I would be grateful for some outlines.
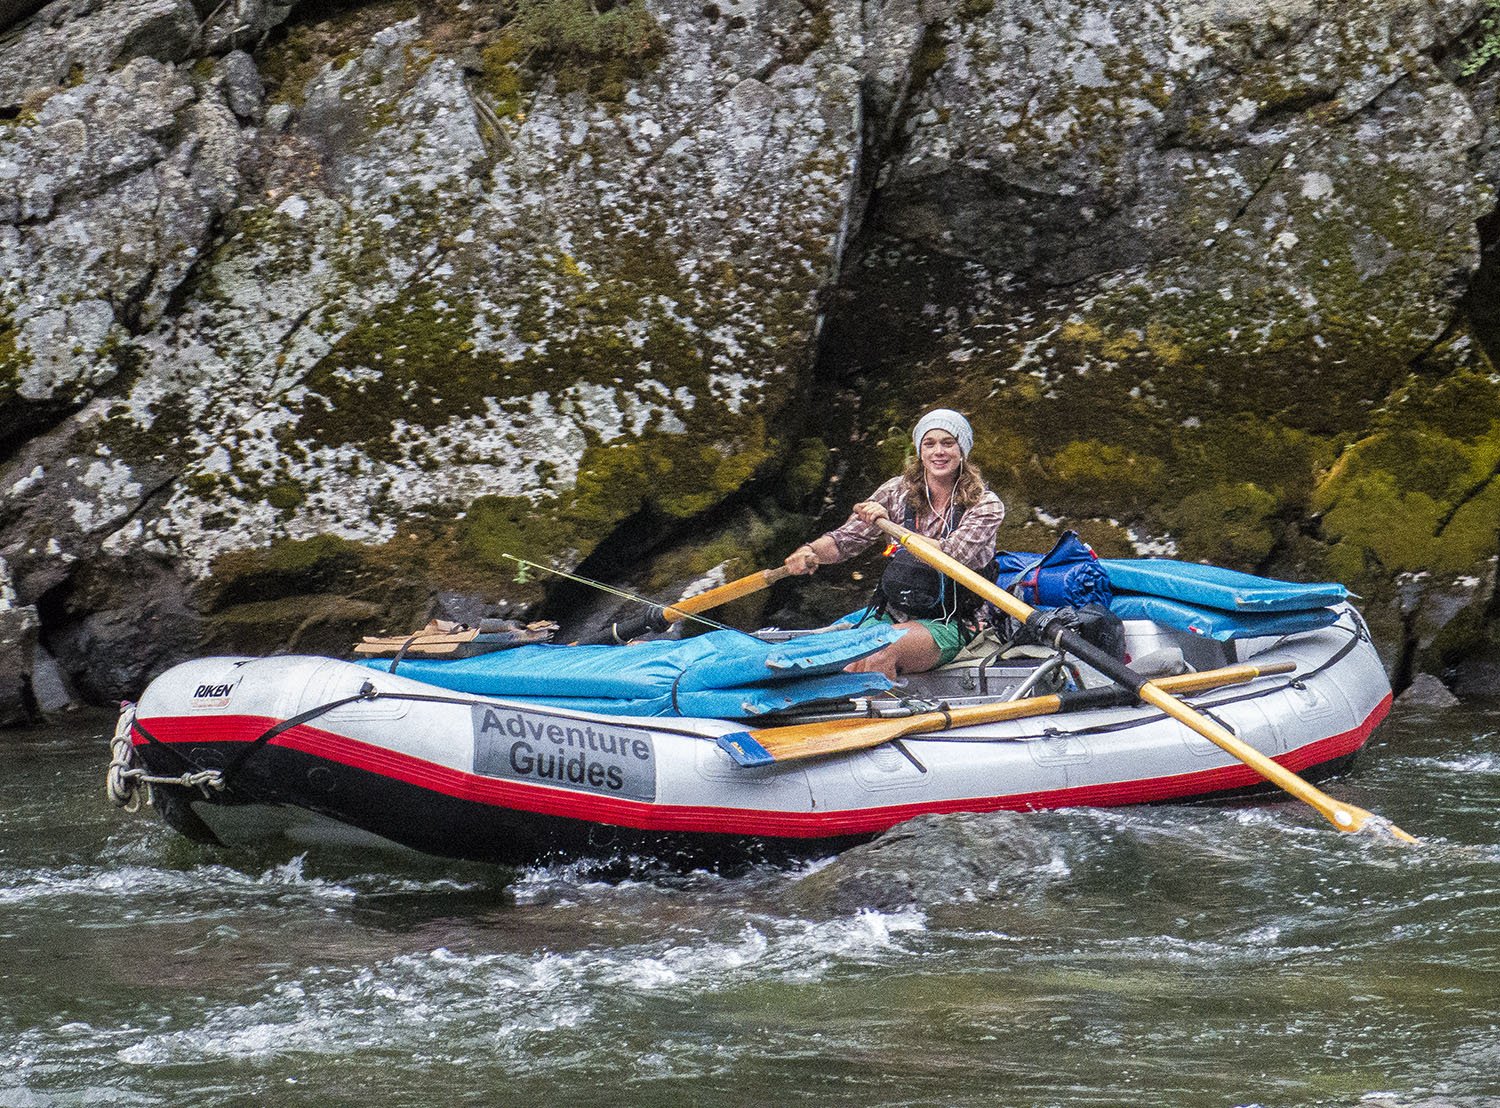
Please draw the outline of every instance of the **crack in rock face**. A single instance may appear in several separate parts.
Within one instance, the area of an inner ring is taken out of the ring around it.
[[[726,552],[688,532],[707,511],[732,512],[758,480],[805,490],[734,518],[741,556],[776,559],[787,532],[809,530],[825,492],[829,516],[898,464],[912,413],[948,402],[976,417],[976,459],[1004,491],[1017,527],[1079,524],[1112,553],[1152,550],[1289,573],[1350,575],[1399,624],[1394,577],[1433,567],[1422,594],[1424,665],[1458,649],[1450,594],[1487,604],[1497,537],[1474,521],[1492,507],[1500,399],[1479,310],[1467,307],[1497,180],[1494,74],[1458,81],[1456,56],[1476,2],[1387,0],[1331,15],[1309,0],[1266,11],[1232,0],[1114,5],[1095,0],[910,5],[652,2],[652,49],[628,61],[514,40],[488,10],[439,3],[414,19],[375,3],[286,24],[291,7],[252,0],[202,14],[187,0],[59,0],[17,21],[0,43],[0,540],[17,607],[36,607],[44,636],[74,673],[113,650],[160,665],[162,636],[232,644],[256,615],[282,639],[415,616],[441,583],[520,609],[542,593],[501,573],[503,552],[573,568],[589,557],[667,565],[676,584],[724,562]],[[1413,524],[1378,534],[1363,522],[1388,507]],[[128,665],[97,688],[129,685]]]

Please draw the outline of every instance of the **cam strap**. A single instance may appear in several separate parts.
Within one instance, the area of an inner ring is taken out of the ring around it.
[[[244,747],[222,770],[222,779],[228,782],[250,756],[286,731],[335,709],[358,701],[376,699],[380,694],[371,682],[365,681],[356,693],[315,707],[274,725]]]

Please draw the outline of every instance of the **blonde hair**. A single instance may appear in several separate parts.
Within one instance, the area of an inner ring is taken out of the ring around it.
[[[907,507],[918,516],[937,514],[929,499],[927,485],[920,457],[913,457],[908,462],[902,474],[902,485]],[[964,457],[955,487],[951,507],[967,509],[975,506],[988,490],[979,467]]]

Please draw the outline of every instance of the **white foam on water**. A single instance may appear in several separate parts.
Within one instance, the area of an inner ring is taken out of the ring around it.
[[[1500,774],[1500,754],[1492,753],[1479,753],[1470,755],[1442,758],[1405,759],[1425,770],[1436,770],[1446,773],[1471,774]]]
[[[812,876],[832,865],[838,860],[838,855],[829,855],[829,856],[804,862],[786,874],[786,880],[793,882],[800,881]]]
[[[0,1057],[9,1074],[0,1077],[0,1102],[8,1108],[51,1108],[58,1102],[52,1097],[33,1092],[18,1083],[23,1074],[17,1069],[18,1063],[10,1059]]]
[[[639,898],[658,899],[665,893],[691,891],[691,895],[700,896],[737,888],[737,879],[704,870],[672,875],[672,887],[666,891],[658,881],[633,877],[607,880],[594,876],[598,864],[587,860],[531,867],[521,870],[509,886],[514,902],[524,905],[581,902],[598,903],[605,900],[628,902]]]
[[[113,1054],[122,1064],[147,1067],[221,1060],[252,1060],[299,1055],[349,1056],[373,1049],[387,1048],[419,1055],[451,1058],[487,1043],[523,1060],[526,1040],[582,1026],[590,1021],[593,1006],[572,987],[558,988],[546,966],[531,974],[524,964],[494,956],[465,958],[438,951],[426,956],[408,956],[356,972],[311,971],[297,980],[280,983],[259,1000],[185,1017],[189,1025],[141,1037]]]
[[[370,893],[405,893],[466,891],[474,886],[447,878],[426,881],[391,877],[383,874],[347,876],[337,880],[305,875],[306,855],[300,855],[256,874],[213,863],[182,870],[147,864],[74,865],[51,869],[32,869],[17,873],[0,873],[0,905],[25,905],[57,898],[99,899],[117,907],[124,898],[139,897],[156,901],[165,896],[188,895],[196,898],[208,893],[218,899],[247,898],[263,902],[267,890],[285,891],[316,901],[347,903]]]
[[[1164,934],[1098,941],[1086,955],[1110,961],[1118,960],[1133,964],[1155,962],[1184,966],[1201,966],[1211,971],[1235,966],[1270,964],[1291,959],[1329,955],[1333,947],[1311,944],[1288,946],[1279,945],[1282,932],[1278,926],[1262,926],[1242,935],[1218,940],[1191,940]]]
[[[202,1026],[149,1036],[114,1053],[115,1060],[126,1065],[151,1066],[199,1063],[209,1059],[245,1060],[300,1053],[320,1053],[319,1044],[337,1040],[340,1024],[355,1012],[332,1018],[314,1011],[297,1014],[289,1012],[285,1018],[257,1021],[250,1011],[231,1010],[215,1015]]]
[[[862,911],[852,916],[822,921],[760,918],[743,924],[734,936],[718,940],[695,937],[689,942],[652,943],[645,946],[592,948],[568,953],[548,953],[538,962],[538,971],[582,990],[597,988],[644,992],[683,990],[695,993],[733,988],[771,975],[784,980],[804,980],[818,977],[840,961],[865,961],[905,951],[897,936],[926,931],[926,917],[921,911],[910,909],[892,913]]]
[[[0,888],[0,904],[19,905],[63,897],[80,898],[104,898],[116,903],[123,894],[153,896],[197,890],[209,886],[220,888],[233,885],[241,877],[226,869],[225,879],[205,882],[199,875],[147,866],[128,866],[105,869],[79,865],[52,869],[36,869],[12,876],[8,874]]]
[[[712,944],[703,946],[673,946],[659,955],[628,958],[602,975],[602,983],[650,991],[685,986],[696,980],[722,979],[747,966],[759,964],[764,960],[770,945],[765,934],[747,925],[737,942]]]
[[[656,941],[627,947],[601,947],[529,957],[513,954],[459,952],[440,947],[429,952],[400,955],[369,967],[309,968],[240,1003],[166,1015],[167,1026],[148,1031],[124,1028],[90,1036],[123,1065],[148,1067],[305,1054],[342,1056],[386,1047],[447,1059],[483,1048],[489,1061],[513,1055],[516,1062],[535,1064],[537,1038],[571,1033],[585,1037],[616,1022],[599,1005],[633,1005],[632,997],[680,997],[684,1003],[697,1003],[717,993],[774,980],[797,982],[819,979],[840,965],[906,957],[903,938],[927,931],[923,913],[912,910],[890,913],[867,911],[832,920],[761,919],[721,939]],[[565,1065],[566,1051],[557,1053],[553,1064]]]

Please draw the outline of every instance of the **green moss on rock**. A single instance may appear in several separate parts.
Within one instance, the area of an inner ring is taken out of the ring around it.
[[[1073,514],[1094,515],[1131,508],[1136,509],[1150,502],[1162,480],[1164,466],[1158,458],[1134,452],[1127,448],[1094,440],[1070,442],[1044,462],[1045,485],[1051,492],[1050,500]]]
[[[339,642],[343,642],[348,627],[357,621],[360,633],[397,633],[420,626],[431,614],[434,595],[440,591],[458,591],[484,597],[496,603],[529,603],[541,597],[539,588],[517,588],[513,582],[515,565],[488,566],[475,558],[454,520],[437,517],[404,525],[387,543],[361,543],[326,535],[304,540],[279,540],[266,547],[235,551],[217,557],[195,600],[214,622],[227,627],[264,619],[284,635],[287,623],[299,610],[317,622],[332,597],[343,598],[352,604],[337,621]]]
[[[1475,604],[1460,610],[1438,630],[1427,645],[1418,649],[1413,668],[1415,672],[1442,673],[1463,660],[1483,651],[1489,643],[1489,628],[1483,606]]]
[[[519,46],[514,36],[502,36],[481,52],[482,73],[479,88],[490,97],[491,105],[499,116],[509,118],[520,118],[524,116],[525,92],[525,76],[518,63]]]
[[[271,506],[283,511],[291,511],[306,501],[306,493],[301,483],[287,477],[275,482],[266,492],[265,499]]]
[[[509,565],[507,554],[547,564],[560,556],[575,562],[581,560],[621,524],[635,517],[657,521],[644,527],[689,520],[739,490],[771,453],[762,437],[753,433],[730,450],[683,434],[653,435],[641,442],[591,445],[582,456],[575,486],[564,492],[539,498],[488,496],[478,498],[469,508],[459,532],[467,552],[495,568]]]
[[[12,317],[5,313],[0,313],[0,405],[16,397],[20,385],[22,372],[32,362],[31,353],[18,347],[16,330]]]
[[[1463,439],[1451,437],[1438,427],[1417,419],[1372,435],[1350,447],[1318,488],[1314,506],[1322,511],[1323,534],[1332,542],[1328,561],[1343,580],[1362,583],[1401,572],[1432,571],[1457,574],[1471,572],[1500,546],[1500,420],[1492,421],[1481,435]]]
[[[457,538],[464,557],[491,569],[513,575],[510,593],[526,604],[540,599],[545,581],[536,581],[506,556],[523,559],[550,566],[559,552],[567,549],[573,536],[567,523],[560,519],[557,500],[549,498],[534,502],[524,497],[482,496],[470,504],[457,531]]]
[[[386,0],[370,4],[325,6],[319,5],[294,11],[293,17],[278,30],[271,42],[257,51],[257,65],[268,90],[270,103],[285,103],[299,108],[304,101],[308,85],[327,67],[348,64],[380,30],[420,15],[422,7],[409,0]]]
[[[607,103],[623,100],[628,85],[649,73],[664,52],[667,35],[643,0],[622,0],[607,6],[584,0],[517,0],[514,18],[504,33],[505,50],[540,72],[552,75],[559,93],[584,91]]]
[[[265,548],[226,553],[215,560],[211,576],[214,606],[219,607],[309,593],[340,591],[351,587],[358,572],[368,564],[370,548],[329,534],[305,540],[283,540]]]
[[[282,651],[289,651],[339,656],[349,654],[361,635],[374,631],[385,613],[380,605],[332,594],[298,596],[239,604],[220,611],[205,621],[206,647],[220,651],[261,655]]]
[[[1490,435],[1494,421],[1500,420],[1500,380],[1489,366],[1481,370],[1463,368],[1437,376],[1413,375],[1400,389],[1396,390],[1376,414],[1374,424],[1381,429],[1396,429],[1407,426],[1437,429],[1459,441],[1470,442]]]
[[[802,509],[825,491],[830,451],[821,438],[804,438],[796,444],[780,474],[779,497],[782,504],[793,510]]]
[[[1193,428],[1178,426],[1168,434],[1170,486],[1174,493],[1186,493],[1194,488],[1247,482],[1271,493],[1286,508],[1305,508],[1319,473],[1327,469],[1337,455],[1337,440],[1282,424],[1278,419],[1234,414],[1209,418]]]
[[[749,471],[709,445],[700,445],[680,436],[653,438],[645,442],[610,444],[585,451],[568,514],[582,527],[605,526],[623,519],[649,503],[668,518],[686,519],[717,502],[725,492],[737,488]],[[718,472],[719,463],[730,463],[728,475]]]
[[[398,421],[420,427],[440,424],[452,416],[484,413],[486,399],[499,391],[494,363],[476,357],[471,339],[472,309],[465,302],[446,300],[430,289],[416,287],[390,303],[382,305],[343,335],[308,374],[305,382],[316,395],[305,403],[293,436],[326,444],[357,443],[372,457],[393,462],[400,454],[391,430]]]
[[[1184,550],[1191,551],[1192,557],[1226,565],[1258,565],[1267,557],[1276,542],[1275,514],[1280,504],[1273,494],[1249,482],[1218,485],[1186,496],[1168,511],[1172,533]]]

